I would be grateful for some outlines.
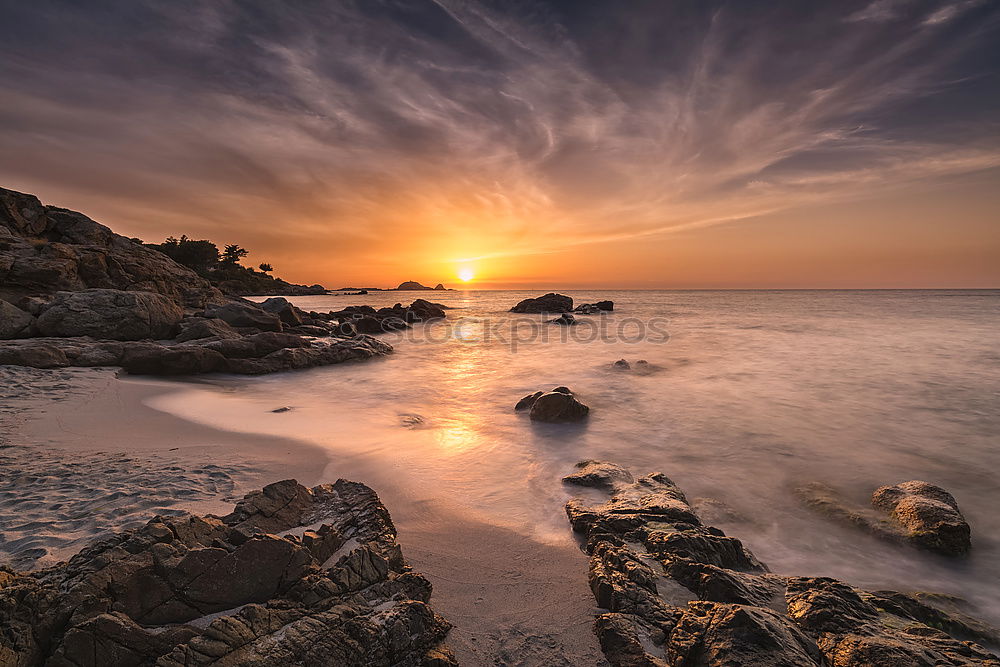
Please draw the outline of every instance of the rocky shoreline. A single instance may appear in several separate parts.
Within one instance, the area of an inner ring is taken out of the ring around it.
[[[90,667],[141,665],[280,665],[303,664],[444,666],[457,664],[443,641],[451,625],[430,608],[431,585],[424,577],[411,571],[401,552],[389,513],[368,486],[343,480],[309,489],[290,479],[248,494],[228,516],[155,517],[141,528],[92,545],[64,564],[31,573],[0,570],[0,664]]]
[[[443,307],[418,298],[411,304],[376,310],[367,306],[352,306],[336,312],[305,312],[278,296],[260,303],[225,295],[204,278],[164,254],[118,234],[79,213],[43,205],[35,197],[0,188],[0,363],[45,368],[72,366],[120,366],[132,373],[163,375],[211,373],[260,374],[374,358],[390,353],[393,347],[371,335],[405,328],[416,322],[445,316]]]
[[[596,488],[605,494],[603,503],[574,498],[565,505],[572,528],[583,536],[590,559],[589,583],[601,611],[594,628],[606,657],[614,667],[654,667],[700,665],[763,665],[861,667],[1000,665],[1000,659],[985,646],[1000,646],[1000,633],[962,612],[961,601],[943,596],[862,590],[832,578],[774,575],[739,540],[702,523],[682,491],[661,472],[634,479],[630,472],[610,462],[584,461],[577,472],[563,479],[566,484]],[[903,492],[924,483],[906,483]],[[880,495],[903,495],[884,490]]]

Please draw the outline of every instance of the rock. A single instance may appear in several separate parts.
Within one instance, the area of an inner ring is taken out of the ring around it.
[[[615,361],[612,365],[612,367],[619,370],[631,370],[631,365],[628,361],[624,359],[619,359],[621,360]]]
[[[229,359],[259,358],[280,350],[288,348],[300,348],[311,347],[311,342],[299,336],[293,334],[274,332],[263,332],[234,339],[224,339],[205,343],[203,347],[218,352]]]
[[[292,410],[292,408],[287,406],[284,406],[271,410],[272,413],[282,413],[287,412]]]
[[[540,391],[537,391],[532,394],[525,396],[517,402],[514,408],[515,411],[520,411],[529,410],[535,402],[544,392]]]
[[[540,297],[534,298],[530,298],[523,300],[510,309],[510,312],[521,313],[567,313],[573,310],[573,301],[571,297],[566,296],[553,293],[548,293]]]
[[[345,480],[308,489],[288,479],[247,495],[227,517],[155,517],[143,527],[91,545],[67,562],[30,575],[0,571],[0,663],[7,665],[71,665],[82,667],[155,664],[161,667],[253,664],[261,667],[367,665],[456,665],[443,641],[450,625],[429,607],[430,583],[406,566],[388,513],[371,488]]]
[[[971,530],[952,495],[940,487],[923,481],[908,481],[896,485],[879,487],[872,496],[872,506],[888,513],[890,517],[901,529],[908,540],[915,545],[945,555],[959,555],[967,553],[971,546]]]
[[[627,470],[616,464],[604,461],[590,460],[584,460],[575,464],[578,471],[564,477],[562,481],[567,484],[596,488],[611,492],[620,486],[634,483],[634,478]]]
[[[233,327],[258,329],[262,331],[271,331],[280,332],[282,328],[281,320],[277,315],[270,313],[255,305],[248,302],[233,301],[222,305],[213,306],[206,309],[205,313],[207,317],[221,319]]]
[[[259,358],[245,358],[227,359],[224,370],[231,373],[256,375],[288,370],[294,370],[335,364],[357,360],[363,360],[385,355],[391,352],[393,348],[386,343],[367,335],[359,335],[349,339],[335,339],[329,342],[318,342],[310,347],[294,348],[283,348]]]
[[[443,284],[439,283],[433,288],[436,291],[444,291],[448,289],[449,288],[444,287]]]
[[[120,361],[121,366],[131,374],[154,375],[189,375],[207,373],[224,370],[226,366],[226,359],[218,351],[199,346],[180,346],[170,347],[152,343],[142,346],[131,346],[124,351]]]
[[[529,416],[533,421],[537,421],[554,423],[579,421],[585,418],[589,412],[589,407],[577,400],[573,394],[554,390],[543,394],[534,399],[530,408]]]
[[[45,369],[50,368],[64,367],[69,365],[69,361],[65,353],[57,347],[51,344],[33,343],[29,345],[11,346],[0,346],[0,365],[10,365],[25,366]]]
[[[183,342],[208,338],[227,339],[237,339],[241,336],[228,323],[221,319],[194,317],[190,317],[182,320],[179,324],[180,332],[176,337],[177,342]]]
[[[26,337],[30,337],[30,329],[34,319],[30,313],[24,311],[5,301],[0,300],[0,339],[10,339]]]
[[[564,313],[559,317],[549,321],[549,323],[552,323],[560,325],[577,325],[578,323],[574,316],[568,313]]]
[[[89,289],[78,292],[59,292],[37,318],[37,327],[42,336],[65,337],[87,336],[116,340],[164,339],[172,336],[183,316],[183,309],[169,297],[151,292],[125,291],[109,289]]]
[[[36,197],[0,188],[0,296],[7,298],[60,291],[98,288],[159,293],[189,307],[200,308],[223,297],[208,281],[159,252],[117,234],[80,213],[42,204]]]
[[[283,297],[272,297],[261,303],[261,308],[266,311],[278,316],[281,321],[285,324],[292,327],[302,325],[305,317],[307,317],[305,313],[293,305]]]
[[[578,463],[582,475],[590,468],[605,471],[593,477],[594,485],[611,493],[606,503],[594,505],[576,497],[565,505],[573,529],[584,535],[590,559],[590,586],[600,608],[594,628],[606,657],[613,667],[683,665],[790,665],[842,667],[897,667],[903,665],[1000,666],[1000,659],[969,638],[996,645],[997,632],[944,605],[931,606],[920,596],[888,591],[866,592],[839,581],[820,577],[788,577],[771,574],[739,540],[701,522],[678,487],[662,473],[653,473],[630,484],[624,470],[607,462]],[[922,489],[905,488],[887,495],[923,494]],[[948,500],[935,492],[941,502]]]
[[[579,304],[573,311],[583,314],[595,314],[604,311],[613,311],[614,307],[612,301],[602,301],[592,304]]]
[[[395,288],[395,290],[400,291],[428,291],[432,290],[432,288],[425,286],[418,282],[414,281],[405,281]]]
[[[408,308],[413,312],[422,320],[437,319],[446,317],[443,306],[421,299],[415,299]]]

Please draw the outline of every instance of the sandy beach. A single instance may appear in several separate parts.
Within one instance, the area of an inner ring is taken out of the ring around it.
[[[178,389],[177,383],[118,377],[113,369],[35,369],[4,366],[0,368],[0,456],[5,472],[0,485],[0,562],[20,569],[40,568],[64,560],[99,537],[142,525],[155,515],[226,513],[244,493],[275,481],[293,478],[308,486],[337,480],[337,466],[327,450],[293,439],[233,433],[189,422],[145,405],[151,398]],[[422,505],[411,505],[395,489],[374,487],[394,517],[404,554],[414,569],[432,581],[434,606],[454,624],[448,641],[462,665],[606,665],[591,629],[595,607],[586,580],[586,556],[574,547],[541,544],[512,531]]]

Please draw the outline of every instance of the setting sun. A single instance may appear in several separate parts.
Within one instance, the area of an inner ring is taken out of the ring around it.
[[[458,273],[458,277],[461,281],[465,282],[469,282],[474,278],[474,274],[473,270],[468,268],[463,268]]]

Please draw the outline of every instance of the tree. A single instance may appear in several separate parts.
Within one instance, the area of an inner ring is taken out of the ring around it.
[[[221,262],[224,264],[234,265],[239,263],[239,261],[248,255],[248,251],[235,244],[230,244],[225,246],[221,256]]]
[[[217,246],[212,242],[205,240],[192,240],[183,234],[179,239],[170,236],[161,244],[152,244],[151,247],[162,252],[175,261],[203,275],[214,269],[219,261],[219,254]]]
[[[268,263],[265,262],[260,264],[258,268],[262,271],[266,273],[273,271],[273,266]]]

